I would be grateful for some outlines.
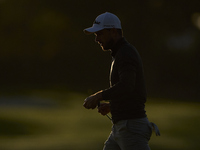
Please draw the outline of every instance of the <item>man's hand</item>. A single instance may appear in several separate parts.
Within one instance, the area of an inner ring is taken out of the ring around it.
[[[99,107],[98,108],[98,112],[102,114],[103,116],[108,114],[110,111],[110,104],[108,103],[101,103]]]
[[[95,109],[100,101],[102,100],[102,91],[100,91],[88,97],[84,100],[83,106],[87,109]]]

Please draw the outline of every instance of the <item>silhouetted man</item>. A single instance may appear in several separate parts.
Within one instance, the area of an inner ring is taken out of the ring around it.
[[[110,112],[112,116],[113,127],[111,133],[109,137],[105,143],[104,150],[150,150],[148,143],[150,139],[152,133],[152,129],[156,129],[156,134],[159,135],[159,131],[156,125],[148,121],[145,109],[146,96],[146,92],[142,62],[142,61],[138,52],[134,46],[127,42],[123,35],[121,23],[118,17],[111,13],[107,12],[98,16],[95,20],[92,27],[86,29],[83,31],[87,34],[91,34],[94,33],[96,37],[95,40],[101,47],[105,51],[111,51],[112,61],[110,73],[110,88],[102,90],[86,98],[84,102],[83,106],[88,109],[95,109],[99,104],[98,110],[103,116]],[[108,103],[100,103],[102,100],[110,102]]]

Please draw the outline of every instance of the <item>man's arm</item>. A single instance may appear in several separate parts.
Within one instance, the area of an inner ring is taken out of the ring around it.
[[[103,116],[108,114],[110,111],[110,106],[109,102],[107,103],[108,102],[104,103],[101,103],[99,107],[98,108],[98,112],[102,114]]]
[[[102,97],[102,91],[100,91],[88,97],[84,100],[84,102],[83,106],[88,109],[95,109],[98,105],[99,102],[103,100]]]
[[[104,90],[102,94],[104,100],[111,100],[116,99],[122,96],[122,95],[126,95],[131,93],[135,88],[136,77],[137,63],[131,56],[127,56],[116,60],[117,69],[116,67],[118,73],[119,81],[113,85],[109,88]],[[115,77],[116,76],[112,77],[115,78]],[[116,72],[115,73],[116,75]]]

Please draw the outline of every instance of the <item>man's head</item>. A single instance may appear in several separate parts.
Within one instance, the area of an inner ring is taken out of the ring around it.
[[[92,27],[84,29],[84,33],[89,35],[90,34],[94,33],[96,37],[95,40],[97,42],[100,44],[103,50],[107,50],[111,49],[114,45],[123,35],[122,30],[121,23],[119,19],[116,15],[115,15],[111,13],[107,12],[98,16],[95,20]]]

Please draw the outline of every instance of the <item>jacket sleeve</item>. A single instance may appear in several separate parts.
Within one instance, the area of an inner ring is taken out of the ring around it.
[[[128,95],[132,94],[135,88],[136,75],[137,67],[137,58],[134,57],[134,55],[126,54],[121,54],[120,57],[116,57],[116,58],[115,62],[117,66],[114,68],[117,69],[118,79],[119,77],[118,82],[111,86],[110,88],[103,90],[102,95],[104,100],[114,100],[122,96]]]

